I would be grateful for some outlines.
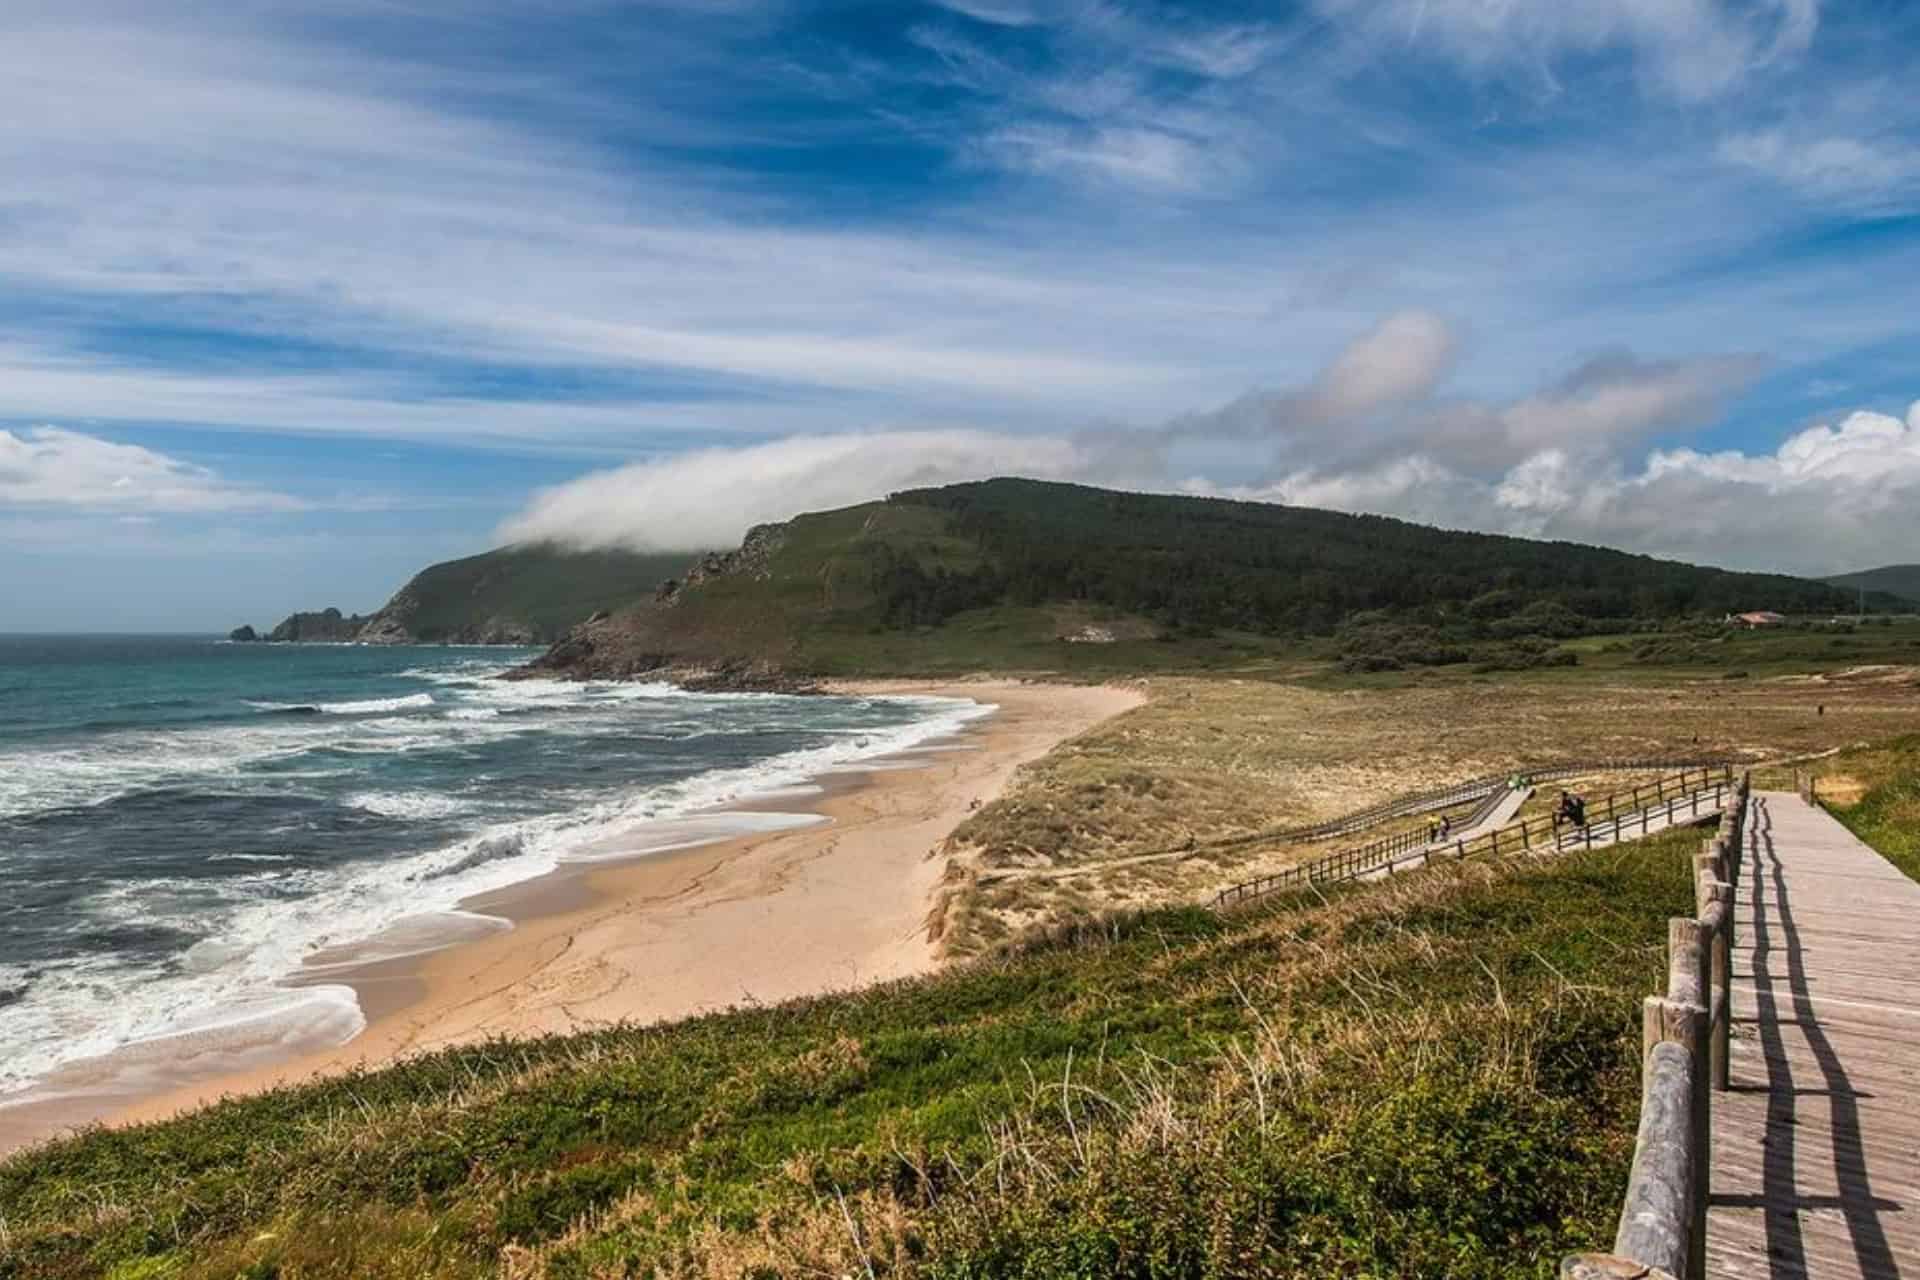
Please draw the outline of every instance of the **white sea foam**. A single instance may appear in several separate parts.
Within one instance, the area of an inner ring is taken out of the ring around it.
[[[713,816],[712,809],[803,786],[837,766],[892,755],[953,734],[996,708],[966,700],[920,697],[889,700],[918,712],[910,723],[841,736],[822,746],[626,793],[569,811],[497,824],[436,850],[330,872],[270,871],[218,882],[220,930],[215,944],[181,969],[157,964],[139,971],[112,957],[92,957],[36,976],[30,998],[0,1009],[0,1038],[11,1050],[0,1066],[0,1095],[17,1090],[66,1062],[96,1057],[130,1044],[164,1044],[180,1034],[238,1036],[261,1045],[301,1037],[351,1036],[363,1025],[349,988],[303,987],[291,992],[277,986],[309,957],[378,938],[412,916],[453,911],[467,898],[535,877],[566,862],[604,857],[622,840],[627,851],[676,847],[667,820],[699,816],[709,838],[721,828],[817,821],[808,815],[731,813]],[[759,695],[693,695],[665,686],[522,685],[503,695],[489,684],[482,698],[617,703],[642,699],[688,698],[690,706],[759,697],[769,718],[804,717],[821,703],[798,704]],[[181,922],[172,895],[207,894],[205,883],[148,881],[100,895],[89,907],[104,920]],[[296,742],[272,738],[251,743],[250,752],[311,749],[311,735]],[[322,734],[337,749],[366,749],[366,740]],[[382,736],[385,749],[400,749],[411,735],[398,732]],[[414,730],[436,721],[416,717],[403,723]],[[490,722],[448,726],[460,732],[490,726]]]
[[[504,662],[471,659],[446,667],[424,667],[410,668],[392,673],[391,678],[413,680],[441,685],[458,685],[491,678],[510,670],[516,664]]]
[[[651,820],[568,851],[563,860],[569,864],[617,860],[711,844],[744,836],[768,834],[823,825],[831,820],[819,814],[730,810],[724,812]]]
[[[369,791],[348,796],[345,802],[364,811],[387,817],[430,820],[444,818],[470,810],[470,803],[457,797],[434,791]]]
[[[350,702],[254,702],[248,699],[248,706],[264,712],[316,712],[322,716],[375,716],[381,712],[401,712],[434,705],[434,696],[429,693],[408,693],[396,699],[361,699]]]

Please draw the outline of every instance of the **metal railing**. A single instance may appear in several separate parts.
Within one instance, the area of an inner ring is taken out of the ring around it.
[[[1648,997],[1643,1004],[1643,1092],[1635,1155],[1611,1253],[1575,1255],[1562,1260],[1562,1280],[1604,1280],[1631,1275],[1653,1280],[1704,1280],[1707,1212],[1710,1186],[1712,1093],[1728,1089],[1730,959],[1735,926],[1734,897],[1741,866],[1750,775],[1742,775],[1707,847],[1694,861],[1696,916],[1669,920],[1669,977],[1664,995]]]
[[[1400,865],[1423,864],[1435,857],[1463,857],[1504,852],[1565,850],[1625,838],[1637,824],[1641,833],[1649,833],[1656,819],[1664,825],[1712,816],[1726,801],[1733,782],[1729,765],[1682,769],[1681,773],[1608,796],[1588,807],[1587,822],[1579,827],[1548,815],[1448,843],[1434,843],[1426,831],[1415,830],[1315,859],[1273,874],[1229,886],[1214,897],[1211,907],[1223,910],[1285,892],[1394,872]],[[1526,774],[1531,781],[1595,771],[1595,765],[1555,766]]]

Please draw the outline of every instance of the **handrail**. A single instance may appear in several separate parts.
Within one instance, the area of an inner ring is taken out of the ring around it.
[[[1643,1092],[1635,1155],[1611,1253],[1570,1255],[1561,1262],[1561,1280],[1612,1280],[1629,1275],[1654,1280],[1704,1280],[1711,1155],[1711,1094],[1729,1088],[1730,964],[1735,923],[1734,894],[1740,873],[1751,774],[1742,775],[1705,851],[1694,858],[1696,916],[1669,921],[1669,968],[1666,992],[1643,1001]]]
[[[1395,818],[1423,814],[1482,799],[1503,788],[1516,776],[1539,782],[1603,772],[1644,771],[1720,767],[1730,768],[1732,763],[1724,757],[1632,757],[1566,761],[1526,767],[1400,797],[1314,824],[1264,830],[1146,851],[1141,856],[1233,849],[1260,843],[1307,843],[1353,833]]]
[[[1277,829],[1235,837],[1218,843],[1245,843],[1263,840],[1297,843],[1345,834],[1397,817],[1412,816],[1476,800],[1502,789],[1515,775],[1537,781],[1556,780],[1588,773],[1732,766],[1724,757],[1633,757],[1561,761],[1480,777],[1460,783],[1403,796],[1313,825]]]
[[[1642,832],[1649,831],[1655,816],[1671,821],[1684,807],[1692,818],[1715,813],[1714,803],[1702,804],[1710,792],[1715,803],[1723,799],[1733,780],[1730,766],[1686,769],[1676,775],[1608,796],[1591,807],[1588,824],[1564,831],[1562,822],[1550,815],[1437,846],[1424,831],[1415,830],[1342,851],[1223,889],[1210,903],[1218,911],[1305,886],[1337,883],[1379,873],[1392,873],[1402,864],[1438,856],[1464,857],[1480,853],[1536,849],[1553,850],[1589,846],[1597,839],[1620,839],[1637,821]],[[1555,772],[1551,768],[1526,775],[1536,781]],[[1592,766],[1556,766],[1590,772]]]

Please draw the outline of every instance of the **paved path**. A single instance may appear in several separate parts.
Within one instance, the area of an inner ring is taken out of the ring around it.
[[[1738,892],[1732,971],[1731,1091],[1714,1095],[1712,1189],[1708,1234],[1708,1275],[1735,1279],[1920,1278],[1920,884],[1911,881],[1828,815],[1790,793],[1756,793]]]

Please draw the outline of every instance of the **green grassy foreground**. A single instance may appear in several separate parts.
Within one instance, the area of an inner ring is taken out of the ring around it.
[[[0,1164],[0,1277],[777,1276],[1550,1276],[1560,1253],[1609,1237],[1630,1156],[1637,1106],[1638,1002],[1664,971],[1664,919],[1689,906],[1688,831],[1627,848],[1522,865],[1464,864],[1225,921],[1196,910],[1158,912],[927,980],[646,1030],[626,1029],[445,1052],[395,1068],[227,1103],[163,1125],[83,1136]]]

